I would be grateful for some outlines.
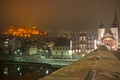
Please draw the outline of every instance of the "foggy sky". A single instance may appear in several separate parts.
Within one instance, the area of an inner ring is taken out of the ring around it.
[[[10,25],[16,26],[23,25],[23,26],[30,25],[38,26],[40,30],[54,30],[52,31],[64,30],[81,31],[96,31],[99,24],[100,19],[101,20],[105,26],[109,26],[113,23],[112,22],[114,15],[115,11],[116,12],[118,17],[119,23],[120,25],[120,0],[0,0],[0,31],[3,31]]]

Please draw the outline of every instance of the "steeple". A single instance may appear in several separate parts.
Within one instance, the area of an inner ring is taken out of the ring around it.
[[[104,26],[101,20],[100,19],[99,28],[104,28]]]
[[[113,27],[118,27],[119,25],[117,15],[118,14],[114,13],[114,17],[113,22],[111,25]]]

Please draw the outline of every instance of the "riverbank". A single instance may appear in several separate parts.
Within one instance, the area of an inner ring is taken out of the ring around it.
[[[55,68],[60,68],[70,64],[73,63],[73,62],[79,60],[77,59],[59,59],[45,58],[40,58],[40,56],[39,55],[36,55],[32,56],[15,56],[5,57],[1,57],[0,60],[7,61],[14,61],[24,63],[34,63],[38,64],[36,63],[40,64],[38,63],[48,64]]]

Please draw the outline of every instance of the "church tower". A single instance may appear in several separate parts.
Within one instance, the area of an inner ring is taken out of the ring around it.
[[[104,45],[110,50],[117,50],[118,48],[118,28],[119,26],[117,16],[115,12],[114,17],[114,18],[112,23],[110,27],[104,27],[104,26],[100,20],[100,24],[98,30],[98,40],[99,44],[97,45]]]
[[[98,29],[98,40],[99,44],[102,44],[101,39],[104,35],[105,29],[104,25],[103,25],[102,21],[100,21]]]
[[[117,42],[116,41],[116,46],[114,47],[118,48],[118,29],[119,25],[118,20],[116,13],[114,15],[113,21],[110,28],[113,34],[113,35],[115,38]]]

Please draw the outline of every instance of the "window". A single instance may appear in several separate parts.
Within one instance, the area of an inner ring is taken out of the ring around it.
[[[57,52],[56,53],[57,55]]]

